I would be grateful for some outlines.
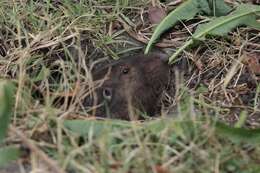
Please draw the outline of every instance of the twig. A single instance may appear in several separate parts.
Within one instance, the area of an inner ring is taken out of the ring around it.
[[[138,34],[132,30],[130,26],[120,17],[118,17],[118,20],[122,25],[125,30],[130,36],[136,40],[145,44],[147,44],[149,40],[148,40],[140,35],[141,34]],[[156,43],[155,46],[162,48],[174,47],[178,47],[182,44],[181,43],[176,41],[171,41],[173,42],[166,42]]]
[[[50,168],[57,173],[65,173],[65,171],[60,168],[55,161],[50,158],[34,144],[20,131],[13,126],[10,126],[10,130],[17,135],[26,146],[33,152],[43,161],[50,167],[48,168]]]

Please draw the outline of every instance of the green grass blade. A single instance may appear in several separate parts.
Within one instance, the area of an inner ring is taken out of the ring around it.
[[[8,126],[9,125],[13,110],[14,100],[14,93],[15,89],[14,85],[10,82],[4,81],[0,81],[0,119],[0,142],[2,141],[5,136]]]
[[[145,53],[146,54],[148,53],[151,48],[152,44],[159,38],[162,33],[171,27],[173,27],[178,21],[183,20],[187,20],[193,18],[200,10],[198,7],[198,1],[196,0],[187,0],[187,1],[183,3],[168,15],[163,19],[161,23],[157,26],[146,48]]]
[[[173,60],[185,49],[189,46],[193,44],[193,39],[191,39],[187,41],[183,46],[178,49],[177,50],[169,59],[169,64],[172,64]]]
[[[226,137],[234,142],[244,142],[252,144],[259,144],[260,142],[260,129],[253,129],[237,128],[231,127],[220,122],[217,122],[215,127],[216,129],[217,134],[218,134],[222,136]]]
[[[18,148],[11,146],[6,147],[0,148],[0,167],[6,166],[8,163],[19,158],[20,153]]]

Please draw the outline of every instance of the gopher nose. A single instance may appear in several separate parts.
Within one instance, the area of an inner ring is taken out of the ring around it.
[[[104,88],[102,93],[104,98],[105,99],[109,101],[112,99],[112,89],[110,88],[106,88],[108,87]]]

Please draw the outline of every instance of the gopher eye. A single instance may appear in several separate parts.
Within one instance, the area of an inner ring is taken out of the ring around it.
[[[121,69],[121,73],[124,74],[128,74],[129,70],[129,67],[127,66],[122,66]]]

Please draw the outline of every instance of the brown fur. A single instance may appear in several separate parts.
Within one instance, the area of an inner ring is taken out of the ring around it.
[[[132,56],[113,62],[109,64],[101,69],[99,69],[93,73],[94,80],[99,81],[103,79],[102,85],[96,91],[98,103],[103,103],[103,106],[97,110],[97,116],[114,118],[130,120],[128,119],[140,119],[140,113],[147,113],[147,115],[152,116],[156,113],[157,109],[158,101],[160,101],[160,97],[168,81],[169,72],[169,68],[166,61],[164,60],[161,54],[157,53],[152,54]]]

